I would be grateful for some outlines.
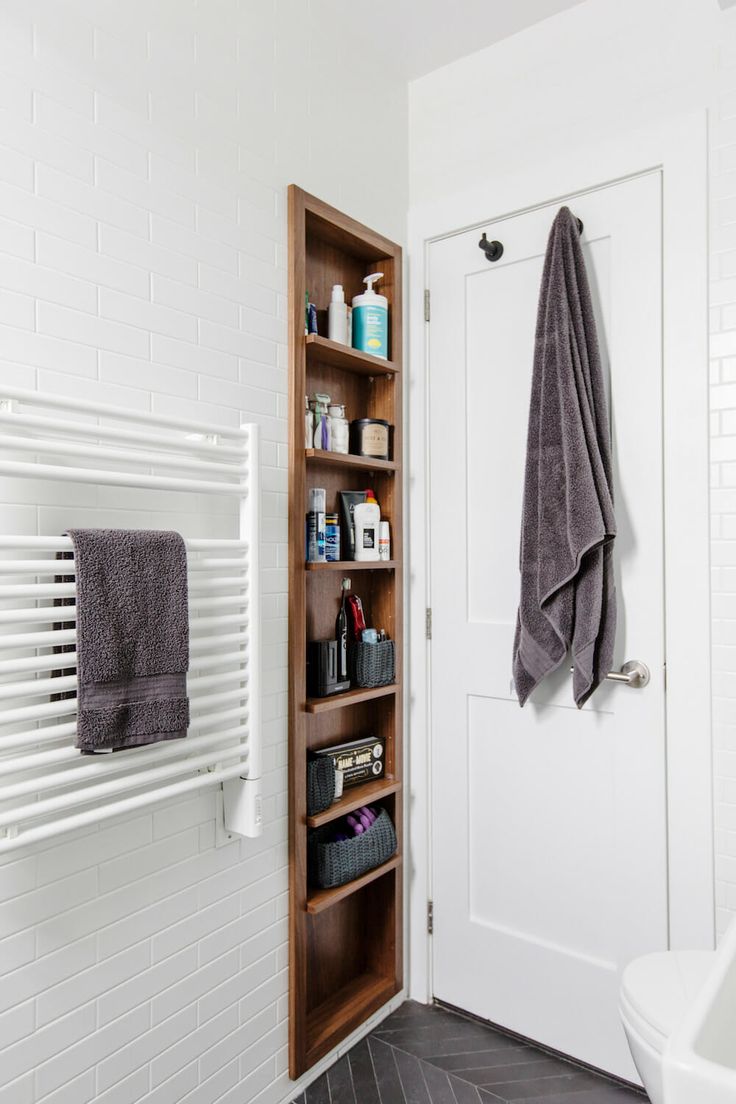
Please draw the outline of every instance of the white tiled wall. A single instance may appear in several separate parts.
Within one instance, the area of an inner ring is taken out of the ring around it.
[[[276,1104],[289,1094],[286,1076],[286,248],[285,185],[292,180],[401,241],[407,204],[405,88],[345,41],[327,0],[0,0],[0,379],[18,385],[229,424],[255,419],[262,426],[264,487],[262,547],[264,606],[265,833],[261,839],[214,847],[214,794],[206,794],[60,841],[0,863],[0,1104],[251,1104]],[[28,491],[0,483],[0,522],[4,531],[33,531],[36,523],[67,525],[66,510],[86,511],[91,501],[83,496],[68,507],[51,498],[43,515],[26,505]],[[369,137],[355,114],[371,84],[373,115]]]

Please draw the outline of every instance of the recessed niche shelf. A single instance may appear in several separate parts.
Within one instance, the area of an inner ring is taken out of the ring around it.
[[[294,186],[289,189],[289,344],[290,348],[289,525],[289,741],[290,997],[289,1030],[290,1074],[295,1080],[391,999],[403,985],[402,934],[402,697],[403,603],[401,298],[402,254],[399,246]],[[384,629],[396,644],[396,684],[374,689],[356,687],[329,698],[309,698],[306,689],[307,641],[330,636],[339,605],[341,576],[351,577],[353,590],[362,598],[369,624]],[[394,821],[398,846],[396,855],[377,869],[337,889],[322,889],[308,884],[307,834],[367,802],[387,808]],[[373,489],[391,532],[392,561],[304,564],[304,525],[310,487],[325,488],[328,512],[339,512],[340,491]],[[364,290],[363,277],[376,270],[385,273],[379,289],[389,302],[389,360],[380,359],[316,335],[304,335],[305,294],[317,306],[319,327],[323,326],[333,284],[343,284],[347,301]],[[325,813],[306,817],[306,754],[371,733],[384,739],[385,777],[356,786]],[[348,419],[381,418],[391,425],[391,461],[304,448],[304,399],[317,393],[329,394],[333,402],[345,403]]]

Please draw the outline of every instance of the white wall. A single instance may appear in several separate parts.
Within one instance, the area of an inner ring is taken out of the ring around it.
[[[590,0],[499,44],[428,75],[410,86],[410,190],[412,210],[482,186],[497,171],[508,173],[585,148],[602,135],[628,132],[654,120],[699,108],[708,108],[710,137],[711,313],[712,442],[713,696],[716,833],[717,927],[722,932],[736,908],[736,11],[721,12],[715,0]]]
[[[265,831],[262,839],[214,847],[214,795],[203,795],[0,863],[0,1104],[134,1104],[274,1104],[287,1098],[286,646],[287,642],[286,267],[285,185],[292,180],[401,241],[407,204],[406,89],[393,78],[377,79],[376,64],[328,20],[322,0],[0,0],[0,379],[12,384],[229,424],[256,419],[262,426],[264,487],[262,549],[264,602]],[[45,490],[41,511],[25,506],[29,491],[0,483],[0,522],[3,531],[57,530],[73,516],[94,523],[93,499],[83,495],[68,506]],[[370,83],[373,114],[368,136],[356,112]],[[131,505],[111,495],[106,509]]]

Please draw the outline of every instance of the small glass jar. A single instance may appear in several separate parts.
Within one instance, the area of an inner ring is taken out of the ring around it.
[[[330,418],[331,438],[331,451],[338,453],[347,454],[349,451],[349,423],[346,417],[345,408],[344,404],[335,403],[330,405],[328,409]]]
[[[314,430],[314,417],[313,412],[310,406],[309,397],[305,395],[305,448],[309,449],[313,448]]]

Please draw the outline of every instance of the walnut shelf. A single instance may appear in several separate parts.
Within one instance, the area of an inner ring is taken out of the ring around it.
[[[316,889],[311,891],[307,900],[307,912],[317,914],[328,908],[394,870],[401,864],[401,859],[398,855],[378,867],[356,879],[341,886],[328,889]]]
[[[320,363],[346,371],[368,376],[392,375],[400,370],[398,364],[354,349],[317,334],[305,335],[307,363]]]
[[[401,789],[401,783],[391,778],[380,778],[349,787],[342,797],[327,809],[320,813],[307,817],[306,822],[309,827],[319,827],[351,812],[363,806],[382,799],[395,793]]]
[[[397,693],[399,689],[395,683],[387,686],[372,688],[356,688],[322,698],[306,698],[305,710],[311,714],[316,714],[328,712],[361,703],[366,702]]]
[[[358,976],[332,994],[311,1013],[307,1039],[307,1061],[309,1067],[322,1057],[338,1042],[358,1026],[391,998],[394,994],[393,988],[383,976],[367,973]]]
[[[348,454],[337,453],[325,450],[310,449],[305,451],[306,460],[349,468],[379,472],[395,472],[398,465],[393,461],[388,461]]]
[[[339,572],[343,573],[368,570],[394,570],[400,567],[396,560],[382,561],[363,561],[342,560],[320,563],[305,563],[305,569],[309,572]]]
[[[291,1078],[298,1078],[401,990],[403,982],[402,768],[403,536],[402,513],[402,252],[399,246],[293,185],[289,189],[289,581],[289,1057]],[[386,631],[396,644],[396,677],[394,685],[372,689],[358,687],[329,698],[308,698],[306,686],[307,641],[331,637],[339,603],[341,577],[347,575],[363,601],[368,624]],[[328,512],[339,512],[339,491],[372,488],[391,529],[392,561],[304,564],[304,521],[310,487],[325,488]],[[320,889],[308,884],[307,834],[366,803],[384,805],[395,822],[398,852],[380,867],[336,889]],[[389,357],[387,361],[315,335],[304,335],[305,293],[317,307],[318,325],[324,326],[332,285],[342,283],[347,301],[364,290],[363,277],[376,270],[385,274],[379,290],[389,302]],[[306,770],[308,752],[369,735],[384,738],[384,775],[348,790],[328,811],[307,817]],[[346,406],[348,419],[382,418],[392,426],[391,461],[304,448],[304,396],[322,392]]]

